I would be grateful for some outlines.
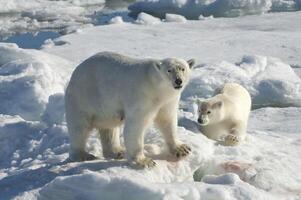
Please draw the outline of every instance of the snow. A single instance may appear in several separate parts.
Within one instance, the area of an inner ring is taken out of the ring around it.
[[[213,15],[215,17],[235,17],[243,15],[260,14],[268,12],[272,12],[291,11],[300,10],[301,6],[300,1],[294,0],[231,0],[209,0],[211,1],[203,0],[141,0],[136,2],[135,2],[129,6],[129,11],[130,9],[132,15],[136,15],[137,13],[144,12],[163,18],[166,13],[171,13],[183,15],[189,19],[198,19],[200,15],[207,16]]]
[[[198,17],[198,20],[202,20],[213,19],[214,17],[212,15],[204,17],[205,16],[201,15]]]
[[[221,176],[211,175],[207,175],[202,178],[202,182],[204,182],[210,184],[218,184],[227,185],[234,184],[240,181],[240,179],[238,175],[237,174],[229,173],[230,174],[219,175]]]
[[[180,15],[172,14],[166,14],[165,17],[165,21],[168,22],[179,22],[183,23],[187,21],[186,18]]]
[[[301,24],[297,23],[301,12],[277,13],[259,16],[248,16],[235,19],[217,19],[190,21],[183,23],[169,23],[162,21],[153,25],[154,19],[145,14],[140,17],[146,24],[127,23],[97,27],[84,28],[72,34],[48,41],[41,50],[22,49],[12,44],[0,44],[0,53],[0,189],[1,199],[149,199],[219,199],[223,200],[242,199],[292,199],[296,200],[301,198],[301,138],[300,75],[297,69],[301,62]],[[102,148],[95,131],[89,139],[87,150],[100,158],[99,160],[83,162],[69,162],[68,158],[69,144],[68,133],[64,117],[64,89],[74,68],[82,61],[97,52],[106,50],[118,52],[138,58],[152,57],[157,58],[172,57],[195,58],[198,64],[192,73],[191,81],[185,90],[180,103],[178,132],[180,139],[192,146],[192,153],[181,162],[174,162],[168,157],[163,139],[157,129],[152,126],[146,133],[145,144],[145,153],[156,160],[158,166],[149,170],[136,170],[129,167],[125,160],[107,160],[102,157]],[[195,98],[205,98],[211,95],[215,88],[226,81],[238,82],[246,87],[252,95],[254,107],[261,108],[252,111],[249,123],[247,140],[237,147],[227,147],[205,137],[198,130]],[[184,5],[186,1],[176,1],[178,5]]]
[[[124,22],[121,16],[115,16],[117,17],[112,17],[114,18],[110,19],[109,24],[120,24],[124,23]]]
[[[32,194],[36,192],[39,199],[93,199],[100,196],[106,199],[120,199],[120,197],[126,197],[130,199],[140,199],[142,194],[147,199],[159,198],[176,199],[180,198],[195,199],[201,196],[205,198],[232,199],[278,199],[282,197],[298,198],[300,193],[300,170],[301,165],[299,153],[300,149],[300,108],[263,108],[252,112],[251,116],[248,141],[238,147],[226,147],[218,145],[198,133],[192,133],[183,126],[178,129],[182,140],[190,144],[193,148],[192,155],[178,163],[167,162],[157,157],[158,166],[151,170],[131,170],[124,161],[110,161],[102,160],[79,163],[67,163],[62,161],[67,158],[68,146],[68,139],[66,126],[55,126],[51,128],[40,127],[40,123],[32,123],[24,122],[20,118],[4,116],[0,119],[5,119],[6,124],[0,128],[1,138],[9,133],[9,141],[4,140],[2,144],[10,144],[10,151],[6,150],[1,156],[6,160],[14,161],[14,169],[4,171],[10,175],[0,181],[0,186],[14,184],[15,190],[24,191],[41,187],[39,191],[33,190]],[[243,180],[231,171],[227,172],[228,169],[219,169],[229,161],[235,161],[239,164],[250,163],[243,173],[247,174]],[[163,142],[161,137],[155,129],[151,129],[147,134],[147,145],[163,146]],[[290,120],[289,129],[279,125],[283,129],[270,129],[274,125],[266,123],[274,116],[278,116],[274,123]],[[194,175],[194,179],[202,182],[193,182],[193,173],[199,167],[198,175]],[[90,145],[96,140],[96,138],[91,138]],[[18,143],[15,139],[16,137],[23,141]],[[16,183],[16,180],[24,180],[20,183]],[[19,198],[30,194],[26,193]],[[180,115],[185,116],[185,112]]]
[[[65,109],[64,104],[64,93],[54,93],[56,94],[49,95],[48,101],[45,109],[42,116],[42,120],[50,126],[54,124],[59,124],[63,122],[64,120]]]
[[[301,11],[297,12],[272,14],[257,16],[247,16],[239,18],[216,18],[208,20],[192,21],[175,25],[174,23],[161,23],[154,26],[139,26],[130,23],[126,23],[121,26],[102,26],[83,29],[80,34],[72,34],[64,36],[54,40],[58,43],[66,43],[69,45],[57,45],[56,48],[42,49],[45,51],[74,61],[78,63],[95,53],[99,51],[115,51],[135,57],[152,57],[159,58],[170,57],[195,58],[198,64],[211,63],[225,61],[233,63],[239,62],[244,55],[260,55],[271,57],[279,58],[285,63],[290,65],[299,66],[301,62],[301,38],[300,34],[301,28],[301,24],[298,20],[301,16]],[[90,40],[97,41],[93,43],[89,43]],[[77,49],[77,51],[71,51],[68,49]],[[114,37],[114,43],[111,42]]]
[[[136,24],[147,25],[157,24],[161,23],[161,20],[159,18],[153,17],[154,16],[141,12],[143,13],[139,13],[135,22]]]
[[[235,82],[242,85],[251,93],[253,104],[253,106],[285,106],[290,105],[301,106],[301,79],[293,70],[290,66],[275,58],[260,56],[244,56],[240,62],[236,64],[229,63],[224,61],[220,63],[211,65],[204,65],[196,69],[191,79],[190,84],[183,94],[183,98],[188,98],[192,96],[201,97],[209,97],[213,94],[215,89],[227,82]]]
[[[0,12],[5,13],[14,12],[18,12],[21,10],[27,10],[31,9],[44,7],[53,6],[53,8],[61,8],[58,6],[65,7],[75,6],[73,7],[82,6],[86,6],[93,5],[101,3],[105,3],[104,2],[103,0],[83,0],[85,1],[79,0],[73,0],[61,1],[61,0],[53,2],[46,0],[11,0],[9,1],[5,0],[1,0],[1,5]]]
[[[5,38],[17,32],[29,31],[34,32],[38,30],[45,29],[64,29],[60,31],[67,32],[71,32],[77,29],[77,28],[84,27],[88,24],[93,23],[93,19],[90,16],[95,12],[103,9],[105,1],[103,0],[60,0],[56,1],[46,0],[0,0],[0,15],[1,13],[0,22],[1,26],[0,31],[0,35]]]
[[[263,199],[269,196],[262,191],[257,191],[254,187],[250,186],[243,182],[238,180],[236,184],[229,184],[225,183],[218,186],[202,183],[195,183],[191,182],[181,183],[181,182],[169,184],[153,183],[144,182],[143,179],[137,180],[135,178],[123,177],[121,180],[120,175],[116,176],[113,175],[107,176],[105,174],[92,172],[84,172],[83,174],[66,178],[57,178],[43,190],[40,193],[42,199],[50,199],[61,198],[61,194],[65,191],[74,191],[73,195],[65,196],[65,199],[75,199],[79,198],[96,199],[100,197],[104,199],[122,199],[125,197],[129,197],[129,199],[144,199],[148,200],[157,199],[202,199],[200,198],[209,199],[219,199],[223,200],[251,198],[258,199]],[[80,180],[87,180],[84,182],[78,181]]]
[[[64,93],[64,84],[67,80],[66,79],[69,67],[70,70],[71,62],[65,60],[56,56],[51,55],[35,50],[26,50],[21,49],[16,46],[2,43],[0,46],[0,61],[1,65],[0,72],[0,97],[1,101],[0,108],[0,114],[18,115],[27,120],[38,120],[45,109],[49,96],[56,93]],[[62,73],[57,72],[59,68],[65,68],[66,72]]]
[[[244,145],[237,148],[230,148],[219,146],[215,149],[213,160],[198,171],[194,178],[201,181],[201,177],[207,174],[222,174],[226,171],[233,172],[233,169],[242,179],[258,188],[277,194],[277,196],[281,196],[285,194],[291,197],[295,195],[300,196],[300,187],[299,183],[301,174],[297,168],[300,168],[298,148],[300,141],[300,118],[295,115],[301,111],[299,107],[298,108],[264,108],[256,110],[251,113],[251,117],[248,129],[248,138]],[[238,169],[234,166],[232,170],[224,167],[229,160],[239,162],[236,165],[241,166],[242,170]],[[294,179],[290,174],[293,174]]]

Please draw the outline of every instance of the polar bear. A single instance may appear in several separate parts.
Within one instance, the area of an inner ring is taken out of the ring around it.
[[[238,144],[245,139],[246,135],[247,124],[251,107],[251,98],[249,92],[245,88],[238,84],[234,83],[226,83],[220,88],[215,91],[215,96],[204,101],[198,101],[198,121],[200,125],[200,131],[208,137],[215,140],[219,140],[223,137],[222,144],[228,146],[234,146]]]
[[[177,136],[177,113],[180,96],[183,89],[189,80],[190,72],[194,63],[193,59],[187,61],[175,58],[169,58],[161,60],[151,59],[135,59],[115,53],[109,52],[101,52],[87,59],[76,68],[67,87],[65,96],[66,118],[68,128],[70,136],[70,159],[79,161],[95,159],[95,157],[85,151],[85,145],[90,131],[94,128],[98,129],[103,149],[104,157],[117,158],[123,158],[124,151],[120,144],[120,128],[124,123],[124,141],[127,159],[131,165],[143,168],[153,167],[156,163],[150,158],[146,158],[143,152],[144,146],[144,134],[148,126],[153,122],[157,125],[165,140],[171,154],[178,160],[188,155],[191,150],[189,146],[181,142]]]

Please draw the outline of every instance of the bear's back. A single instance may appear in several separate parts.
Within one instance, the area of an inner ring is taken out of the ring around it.
[[[242,86],[236,83],[226,83],[223,87],[221,91],[221,93],[227,97],[232,103],[235,108],[233,110],[239,111],[242,115],[247,117],[251,108],[251,97],[248,91]]]
[[[96,68],[100,69],[109,68],[110,70],[113,68],[118,68],[120,71],[123,68],[131,67],[131,68],[139,66],[139,62],[140,63],[146,62],[143,60],[136,59],[113,52],[100,52],[88,58],[84,61],[76,68],[75,72],[76,74],[76,71],[82,71],[78,73],[83,73],[83,71],[91,70],[87,68]]]
[[[121,65],[119,66],[126,65],[131,65],[136,64],[143,61],[142,59],[138,59],[132,58],[118,53],[106,51],[105,52],[101,52],[97,53],[86,60],[90,60],[92,61],[94,60],[98,62],[108,62],[117,63]]]
[[[147,68],[153,60],[136,59],[116,53],[112,52],[100,52],[90,57],[84,61],[75,69],[73,73],[69,84],[74,85],[84,85],[87,83],[112,84],[116,83],[123,84],[129,80],[133,80],[134,79],[138,80],[140,76],[144,77],[147,71]]]
[[[236,83],[227,83],[225,84],[224,84],[222,88],[221,93],[225,94],[229,96],[234,96],[232,97],[236,96],[241,97],[246,96],[244,97],[249,97],[249,94],[247,90],[242,86]]]

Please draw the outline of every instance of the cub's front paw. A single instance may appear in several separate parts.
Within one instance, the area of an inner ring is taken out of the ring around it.
[[[176,148],[175,148],[171,150],[171,154],[178,160],[179,160],[185,157],[191,152],[191,148],[188,145],[184,144],[179,144],[181,145],[177,145]]]
[[[153,161],[153,159],[147,157],[143,157],[145,158],[142,158],[135,160],[131,162],[130,163],[132,167],[140,169],[148,168],[152,168],[156,166],[156,162]]]
[[[238,136],[231,134],[230,134],[226,136],[224,141],[224,145],[227,146],[235,146],[239,144],[240,140]]]

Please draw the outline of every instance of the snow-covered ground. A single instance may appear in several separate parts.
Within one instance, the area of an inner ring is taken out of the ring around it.
[[[130,5],[129,9],[132,15],[136,15],[137,13],[144,12],[163,18],[166,13],[180,14],[190,19],[197,19],[201,16],[228,17],[235,17],[245,15],[256,14],[260,14],[268,12],[283,12],[301,10],[301,0],[140,0]]]
[[[124,23],[117,17],[112,25],[80,29],[74,33],[45,43],[42,50],[25,50],[10,44],[0,44],[0,195],[0,199],[168,199],[211,199],[215,200],[250,199],[301,199],[301,106],[301,80],[300,76],[301,56],[301,11],[290,13],[276,13],[258,16],[249,16],[232,19],[226,18],[186,21],[181,17],[173,15],[164,22],[142,13],[134,24]],[[183,93],[179,111],[179,124],[178,131],[181,139],[192,147],[192,154],[184,160],[176,163],[166,161],[165,147],[162,138],[156,129],[152,127],[147,133],[145,151],[159,163],[153,170],[133,170],[123,161],[106,160],[101,157],[102,148],[95,132],[89,140],[87,149],[98,156],[100,160],[77,163],[68,163],[68,133],[64,119],[64,89],[72,71],[77,64],[98,51],[115,51],[139,58],[151,57],[160,58],[167,57],[196,58],[198,65],[193,71],[191,81]],[[252,111],[248,129],[248,139],[239,147],[225,147],[203,136],[197,129],[194,98],[207,98],[218,85],[229,81],[239,82],[251,92],[255,108],[260,108]]]
[[[124,1],[120,0],[111,0],[107,2],[104,0],[31,0],[0,0],[0,39],[9,37],[9,36],[26,32],[32,32],[34,33],[43,30],[48,30],[57,31],[63,34],[73,32],[77,29],[92,26],[92,24],[97,24],[107,20],[104,19],[100,19],[100,13],[108,13],[112,9],[118,9],[123,12],[127,10],[126,8],[127,4],[133,0]],[[105,18],[107,17],[103,16],[101,17]]]
[[[278,58],[291,65],[300,66],[301,60],[300,54],[301,50],[301,42],[300,37],[301,27],[301,23],[299,19],[301,15],[301,11],[288,13],[277,13],[255,16],[247,16],[236,18],[216,18],[198,21],[189,21],[189,23],[158,23],[153,26],[139,26],[127,23],[123,24],[115,24],[111,26],[101,26],[79,30],[77,34],[68,35],[55,40],[58,43],[69,43],[66,45],[58,46],[55,48],[44,49],[49,52],[77,62],[81,61],[98,51],[107,50],[117,51],[126,54],[137,57],[164,57],[173,56],[186,58],[195,57],[200,64],[227,61],[233,63],[240,62],[243,55],[258,55],[269,56]],[[158,20],[149,19],[148,24]],[[69,51],[73,48],[77,48],[79,51]],[[82,45],[89,43],[91,40],[96,41],[88,45]]]

